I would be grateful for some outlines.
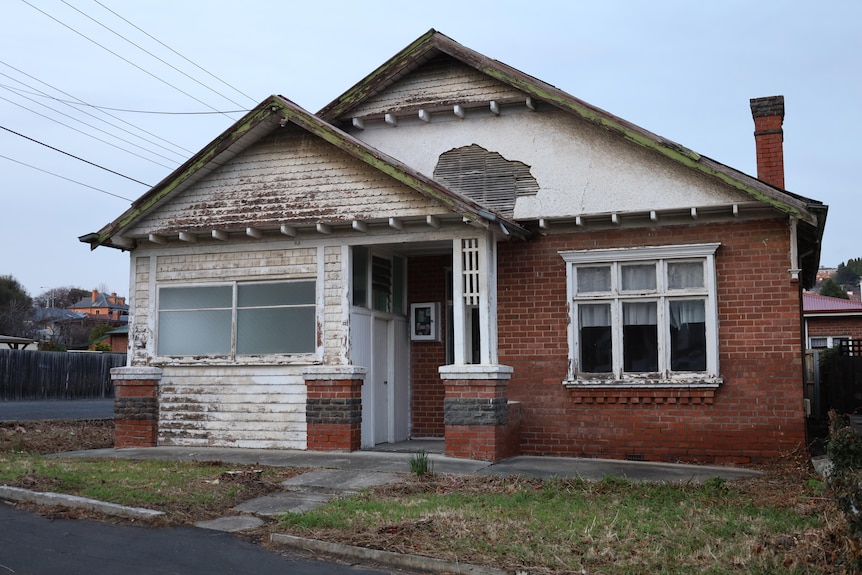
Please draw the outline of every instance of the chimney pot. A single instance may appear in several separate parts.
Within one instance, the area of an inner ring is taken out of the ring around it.
[[[784,111],[784,97],[780,95],[760,98],[754,98],[750,100],[750,107],[755,126],[754,137],[755,135],[757,166],[757,178],[776,187],[784,189],[783,127]]]

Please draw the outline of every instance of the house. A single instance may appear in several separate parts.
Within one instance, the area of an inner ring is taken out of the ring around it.
[[[803,300],[804,335],[808,349],[822,349],[836,347],[842,342],[862,341],[862,302],[851,300],[825,296],[808,292],[804,292]]]
[[[69,310],[85,314],[88,318],[104,319],[118,321],[124,316],[128,314],[129,307],[125,302],[125,297],[118,297],[116,293],[107,294],[101,293],[97,290],[93,289],[90,298],[84,298],[79,301],[68,308]]]
[[[801,292],[815,280],[827,207],[783,189],[783,97],[751,100],[759,168],[757,179],[671,142],[430,30],[314,115],[281,96],[269,97],[99,231],[81,237],[81,242],[129,251],[132,271],[129,367],[115,370],[117,446],[165,445],[354,450],[415,438],[441,438],[449,456],[496,460],[516,454],[721,462],[763,460],[802,446],[805,441],[802,374]]]
[[[129,329],[128,325],[123,325],[123,326],[113,329],[107,332],[100,338],[95,341],[90,345],[90,349],[94,349],[98,343],[105,343],[108,347],[108,351],[115,353],[126,353],[128,350],[128,337]]]

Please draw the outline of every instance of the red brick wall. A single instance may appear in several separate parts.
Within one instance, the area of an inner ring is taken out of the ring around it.
[[[446,306],[445,291],[445,270],[452,265],[451,256],[416,257],[408,259],[408,294],[410,303],[436,302],[440,303],[442,337],[440,342],[411,342],[411,393],[412,437],[444,437],[443,406],[445,391],[443,383],[438,372],[438,367],[445,364],[445,310]]]
[[[854,340],[862,339],[862,316],[846,316],[844,317],[809,317],[807,321],[809,337],[844,336],[849,336]]]
[[[788,274],[790,246],[788,222],[776,220],[627,230],[621,229],[544,236],[525,242],[500,243],[498,272],[499,362],[515,368],[507,393],[508,400],[521,401],[521,449],[524,454],[716,462],[744,462],[767,459],[800,447],[805,441],[802,393],[800,291]],[[688,392],[681,390],[569,390],[562,385],[567,369],[567,328],[566,273],[560,250],[720,242],[716,257],[718,292],[720,373],[725,382],[716,391]]]

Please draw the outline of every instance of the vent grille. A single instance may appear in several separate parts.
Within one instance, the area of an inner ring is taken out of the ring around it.
[[[535,195],[539,189],[538,184],[530,172],[530,167],[521,162],[507,160],[498,153],[489,151],[474,144],[444,152],[440,157],[434,171],[434,178],[453,190],[472,199],[480,204],[505,216],[512,217],[514,210],[515,201],[518,196]]]

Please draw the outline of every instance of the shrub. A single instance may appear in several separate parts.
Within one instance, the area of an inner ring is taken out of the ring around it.
[[[828,476],[828,483],[836,498],[838,504],[846,518],[855,550],[862,548],[862,435],[857,434],[849,424],[847,418],[832,411],[829,415],[830,423],[830,431],[827,446],[827,453],[833,465]],[[862,557],[857,558],[858,567],[862,568]]]

